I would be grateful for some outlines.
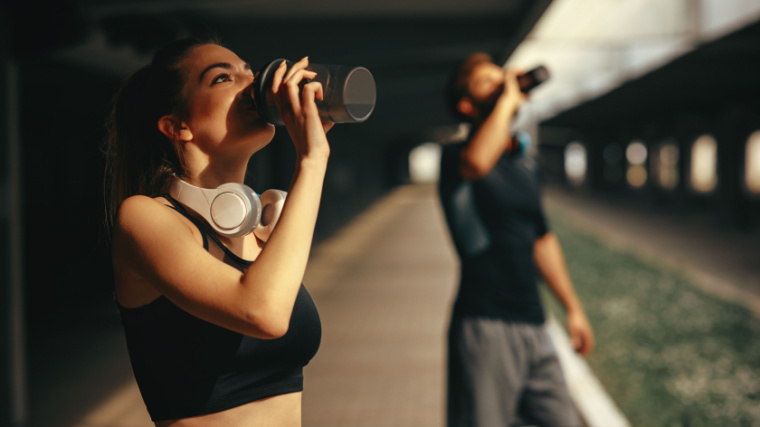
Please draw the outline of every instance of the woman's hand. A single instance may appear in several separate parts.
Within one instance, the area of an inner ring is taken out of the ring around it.
[[[273,76],[272,87],[275,103],[280,111],[281,116],[295,145],[297,154],[301,157],[329,156],[330,149],[325,133],[332,127],[334,123],[323,123],[320,118],[316,102],[323,100],[323,88],[320,82],[303,82],[306,80],[315,78],[317,74],[313,71],[307,69],[309,62],[307,56],[300,60],[287,69],[285,61],[280,64]]]

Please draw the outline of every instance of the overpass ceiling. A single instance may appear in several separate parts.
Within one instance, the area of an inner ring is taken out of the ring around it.
[[[351,0],[253,0],[247,1],[177,0],[94,0],[66,1],[45,0],[12,3],[8,6],[11,38],[15,52],[22,58],[42,56],[120,78],[147,62],[153,50],[168,41],[182,36],[213,33],[255,68],[278,57],[297,59],[307,54],[313,62],[365,66],[373,72],[378,86],[378,99],[375,112],[367,123],[375,131],[393,130],[396,134],[454,123],[442,105],[442,89],[448,74],[456,62],[468,53],[476,50],[490,52],[500,61],[505,61],[535,23],[552,0],[387,0],[374,2]]]
[[[373,16],[382,15],[389,16],[412,15],[441,15],[450,14],[460,16],[483,14],[519,13],[520,8],[524,6],[525,1],[517,0],[470,0],[466,2],[459,0],[392,0],[376,1],[338,0],[324,1],[302,0],[222,0],[218,1],[208,0],[160,0],[156,1],[144,0],[124,0],[120,1],[98,0],[83,0],[80,4],[100,15],[127,12],[137,9],[154,13],[193,10],[224,18],[244,15],[250,18],[256,16],[284,16],[291,17],[296,15],[313,16]]]
[[[638,78],[627,82],[601,96],[583,103],[542,122],[543,126],[583,129],[598,127],[633,127],[644,124],[672,121],[683,114],[707,115],[738,106],[749,106],[757,110],[760,96],[760,22],[756,22],[726,36],[702,45],[657,69]]]

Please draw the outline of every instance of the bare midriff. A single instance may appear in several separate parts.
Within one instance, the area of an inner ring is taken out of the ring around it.
[[[301,392],[297,392],[268,398],[252,402],[220,412],[175,420],[169,420],[156,422],[156,427],[211,427],[215,426],[236,427],[301,427]]]

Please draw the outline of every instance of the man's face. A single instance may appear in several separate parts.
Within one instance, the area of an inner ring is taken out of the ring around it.
[[[503,91],[505,75],[502,68],[490,62],[484,62],[475,66],[471,72],[468,83],[468,89],[472,99],[478,101],[487,99],[493,96],[494,93]]]
[[[470,75],[468,82],[469,95],[476,110],[474,113],[481,118],[487,117],[492,111],[499,97],[503,93],[505,85],[505,76],[504,71],[501,67],[489,62],[484,62],[475,66]]]

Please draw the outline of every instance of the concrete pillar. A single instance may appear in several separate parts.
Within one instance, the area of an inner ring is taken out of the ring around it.
[[[20,427],[26,425],[27,415],[25,362],[24,300],[23,295],[23,235],[21,185],[21,156],[19,102],[18,96],[19,82],[16,63],[12,56],[0,46],[0,121],[0,160],[2,164],[0,168],[0,244],[2,248],[0,259],[0,338],[0,381],[2,387],[0,394],[0,425]]]

